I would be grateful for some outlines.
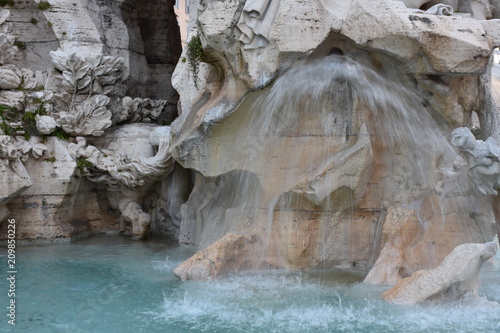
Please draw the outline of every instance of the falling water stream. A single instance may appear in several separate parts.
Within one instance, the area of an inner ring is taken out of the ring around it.
[[[199,171],[206,177],[217,179],[216,190],[200,188],[203,198],[196,201],[193,208],[198,216],[193,233],[198,235],[186,241],[204,247],[218,240],[227,232],[260,235],[264,241],[255,256],[275,267],[304,268],[335,264],[346,265],[352,262],[366,266],[372,259],[368,244],[363,255],[355,255],[341,249],[331,250],[335,246],[347,248],[351,242],[362,234],[370,234],[368,242],[378,243],[367,217],[362,231],[353,227],[357,208],[374,215],[392,205],[417,209],[422,202],[432,194],[439,180],[441,169],[450,168],[458,156],[447,135],[451,131],[441,116],[427,107],[410,82],[391,80],[346,56],[329,56],[322,59],[305,62],[292,68],[277,79],[270,87],[248,95],[232,113],[212,128],[205,138],[208,153],[200,157]],[[444,200],[430,208],[421,222],[424,227],[430,218],[439,220],[445,205]],[[377,185],[377,199],[364,197],[370,203],[360,208],[368,183]],[[290,248],[290,243],[303,243],[305,252]],[[315,262],[297,263],[307,256],[313,257]],[[319,231],[304,236],[306,229]]]
[[[500,306],[449,304],[401,307],[385,303],[380,296],[388,287],[363,285],[364,272],[339,270],[327,265],[305,271],[276,270],[240,273],[211,282],[181,281],[172,274],[173,269],[196,252],[194,248],[182,247],[164,240],[134,241],[122,237],[96,236],[91,239],[68,244],[18,247],[17,323],[15,327],[8,326],[5,317],[0,324],[1,331],[48,333],[67,332],[180,332],[367,332],[408,332],[500,332]],[[368,140],[374,153],[380,153],[372,163],[386,166],[384,199],[411,206],[433,189],[438,178],[438,163],[451,163],[457,157],[441,126],[424,107],[420,98],[396,82],[389,82],[376,73],[345,57],[328,57],[323,60],[292,69],[282,77],[244,112],[232,114],[213,136],[214,145],[231,161],[215,154],[203,167],[209,177],[213,164],[225,170],[228,179],[222,179],[218,185],[237,179],[240,197],[222,187],[215,194],[217,202],[233,202],[237,212],[230,216],[234,221],[239,213],[241,222],[255,208],[266,210],[264,224],[270,230],[276,206],[284,210],[292,204],[284,194],[340,162],[362,140]],[[500,256],[485,266],[482,272],[483,283],[479,293],[492,301],[500,302]],[[329,184],[316,204],[327,210],[336,204],[327,198],[337,184]],[[209,221],[214,205],[206,204],[207,225],[211,223],[213,230],[205,229],[207,241],[213,240],[209,232],[218,235],[219,221]],[[242,222],[239,230],[248,230],[249,222]],[[0,304],[7,304],[7,296],[1,293]],[[249,125],[240,130],[232,128],[236,124]],[[6,261],[6,251],[1,251],[0,260]],[[404,192],[411,187],[418,193]],[[234,135],[224,139],[225,132]],[[230,215],[226,206],[223,214]]]
[[[172,269],[193,253],[194,249],[167,243],[163,240],[140,242],[121,237],[98,236],[69,244],[27,246],[18,248],[18,319],[16,327],[10,327],[4,319],[0,324],[0,332],[56,333],[101,332],[112,333],[141,332],[148,333],[163,332],[168,333],[203,332],[232,333],[237,332],[354,332],[377,333],[424,332],[441,333],[474,332],[491,333],[500,331],[500,308],[481,305],[444,304],[403,307],[385,303],[380,296],[388,288],[364,285],[361,281],[364,276],[360,273],[326,269],[299,272],[283,271],[269,271],[232,275],[222,280],[209,282],[181,281],[173,275]],[[494,262],[483,267],[480,294],[500,303],[500,255]],[[6,296],[1,294],[0,303],[6,305]],[[3,250],[0,260],[6,260]]]
[[[431,116],[422,99],[400,82],[393,82],[351,59],[343,56],[330,56],[321,60],[296,66],[280,77],[272,86],[250,102],[242,102],[243,106],[238,109],[211,134],[212,146],[217,146],[217,153],[206,157],[208,166],[202,168],[210,176],[210,165],[217,165],[218,169],[230,171],[234,169],[245,170],[257,176],[257,180],[265,185],[256,205],[268,205],[302,181],[312,179],[329,167],[346,157],[342,152],[353,146],[365,136],[369,136],[371,145],[383,150],[382,156],[376,156],[388,168],[387,173],[393,177],[393,184],[399,181],[416,184],[421,188],[434,186],[437,155],[441,155],[441,163],[453,161],[457,156],[456,150],[450,145],[445,129]],[[405,154],[404,158],[411,164],[413,173],[405,175],[407,179],[395,180],[400,174],[392,175],[391,171],[395,172],[398,154]],[[251,184],[242,175],[241,186]]]

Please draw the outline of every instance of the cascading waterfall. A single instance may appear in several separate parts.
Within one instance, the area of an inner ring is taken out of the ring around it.
[[[330,0],[308,1],[264,0],[191,2],[191,14],[172,1],[4,1],[0,1],[0,110],[1,157],[0,214],[3,231],[4,290],[0,302],[4,306],[4,330],[44,333],[65,332],[202,332],[399,333],[500,332],[500,253],[488,262],[497,244],[465,244],[490,242],[496,221],[500,237],[500,196],[496,196],[500,134],[500,69],[493,65],[493,49],[500,45],[499,24],[500,1],[453,1],[456,6],[433,5],[434,1]],[[489,145],[459,145],[452,127],[464,126],[475,110],[483,135],[497,139]],[[179,23],[189,20],[188,37],[183,48],[174,16],[180,9]],[[399,306],[401,299],[420,304],[413,307]],[[419,297],[410,298],[402,285],[410,287]],[[494,185],[482,188],[482,175]],[[7,321],[15,316],[17,328]]]
[[[227,172],[220,177],[219,186],[212,203],[201,209],[205,222],[207,216],[220,208],[224,212],[211,216],[219,221],[204,226],[205,245],[221,237],[221,230],[260,235],[263,242],[253,254],[260,267],[309,268],[327,264],[344,265],[352,262],[366,268],[376,246],[355,251],[364,252],[355,256],[336,253],[329,248],[331,243],[350,248],[353,221],[363,212],[380,222],[385,206],[395,204],[416,208],[434,191],[442,169],[451,166],[458,157],[446,134],[449,130],[437,114],[431,115],[423,100],[402,82],[393,82],[348,57],[332,55],[321,60],[308,62],[292,68],[264,91],[250,94],[230,116],[214,129],[210,145],[218,148],[205,165],[208,171],[214,165]],[[422,219],[421,224],[427,224],[426,218],[442,215],[443,204],[437,203]],[[362,230],[374,245],[377,241],[376,227],[368,225]],[[367,191],[368,184],[378,182],[377,198],[373,199]]]

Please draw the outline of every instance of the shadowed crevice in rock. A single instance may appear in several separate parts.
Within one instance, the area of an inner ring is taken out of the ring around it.
[[[128,86],[128,94],[133,97],[146,97],[154,99],[166,99],[168,103],[159,119],[160,123],[164,122],[170,124],[177,116],[177,102],[179,97],[176,91],[171,86],[171,76],[182,52],[179,27],[173,8],[175,1],[171,0],[154,0],[150,1],[130,0],[124,0],[120,10],[128,31],[128,47],[132,52],[130,69],[133,70]]]

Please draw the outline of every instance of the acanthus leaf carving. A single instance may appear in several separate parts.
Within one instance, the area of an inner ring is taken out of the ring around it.
[[[56,50],[58,51],[54,51],[50,52],[51,60],[53,66],[60,71],[63,72],[66,70],[68,61],[69,55],[64,52],[61,50]]]
[[[59,50],[50,53],[55,70],[54,77],[55,92],[52,99],[54,106],[54,116],[62,130],[71,135],[78,136],[84,136],[88,135],[99,136],[112,125],[112,114],[108,107],[111,99],[107,96],[114,94],[116,84],[122,80],[124,59],[118,57],[98,55],[82,58],[75,53],[69,54]]]
[[[91,93],[102,94],[108,94],[113,91],[113,85],[119,82],[122,78],[124,63],[124,59],[120,57],[97,55],[91,57],[79,58],[75,52],[69,55],[61,50],[50,52],[52,59],[52,63],[58,72],[54,76],[56,79],[56,87],[63,91],[74,94],[87,94]],[[106,93],[102,90],[107,88]]]
[[[78,136],[84,136],[88,135],[99,136],[103,134],[105,129],[111,126],[111,113],[107,108],[110,98],[104,95],[94,95],[77,105],[69,112],[59,112],[59,118],[57,121],[60,127],[68,134]]]
[[[120,107],[115,111],[114,120],[115,123],[120,123],[125,122],[129,123],[142,122],[151,122],[155,120],[160,114],[165,106],[167,102],[166,100],[154,100],[147,98],[132,98],[127,96],[122,99]]]
[[[22,75],[21,71],[12,65],[0,66],[0,89],[9,90],[17,89],[20,85],[22,81]]]
[[[28,140],[21,136],[16,136],[13,143],[17,149],[22,155],[23,160],[28,160],[28,155],[31,151],[31,155],[36,159],[42,157],[48,149],[46,145],[42,143],[42,138],[38,137],[33,137]]]

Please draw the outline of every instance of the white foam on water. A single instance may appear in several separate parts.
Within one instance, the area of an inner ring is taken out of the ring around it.
[[[176,325],[201,332],[371,332],[500,332],[500,307],[494,307],[484,304],[474,305],[448,304],[401,307],[384,302],[380,296],[386,288],[370,286],[360,283],[348,286],[325,284],[294,274],[280,272],[275,274],[266,272],[262,274],[238,275],[221,281],[203,282],[190,281],[182,284],[178,290],[164,295],[164,299],[158,310],[149,313],[153,320]],[[500,288],[499,281],[495,288]]]
[[[237,274],[218,281],[199,282],[195,281],[182,282],[169,271],[188,255],[183,248],[171,248],[161,252],[151,252],[150,248],[137,244],[133,250],[114,239],[106,238],[103,246],[90,261],[87,255],[82,255],[80,247],[45,247],[19,248],[19,255],[23,260],[19,267],[23,278],[18,280],[20,312],[19,323],[14,331],[44,333],[115,332],[180,333],[189,332],[244,333],[293,332],[323,332],[416,333],[427,332],[438,333],[475,332],[500,333],[500,308],[480,301],[476,305],[452,304],[412,306],[397,306],[382,301],[381,294],[388,288],[362,284],[360,275],[328,270],[307,272],[268,271]],[[500,303],[500,255],[494,262],[483,267],[480,295]],[[117,259],[109,261],[108,253],[117,253]]]
[[[179,265],[184,261],[182,260],[173,260],[171,259],[167,256],[164,260],[155,260],[151,261],[152,268],[157,271],[164,272],[170,272],[172,271]]]

